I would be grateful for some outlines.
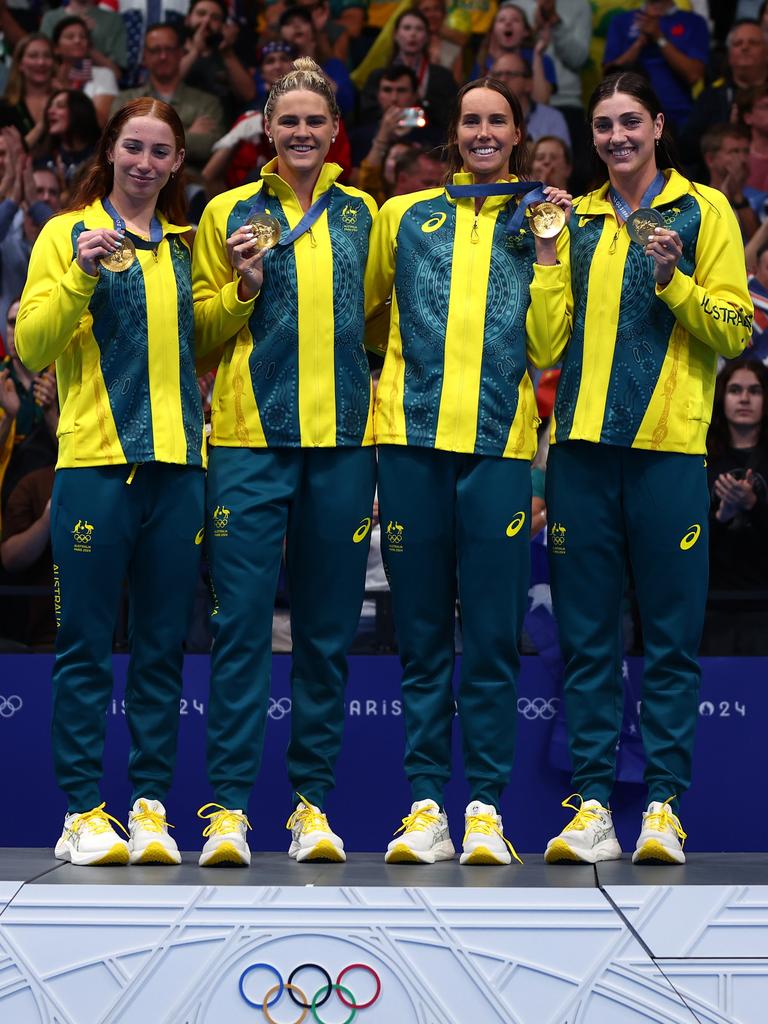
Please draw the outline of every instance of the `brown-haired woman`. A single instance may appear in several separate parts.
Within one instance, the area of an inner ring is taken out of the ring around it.
[[[513,183],[525,176],[525,126],[518,100],[496,79],[480,79],[461,88],[449,135],[449,185],[395,198],[384,204],[373,228],[365,286],[371,318],[382,312],[391,296],[391,327],[375,405],[383,556],[388,570],[403,669],[402,690],[407,739],[405,765],[414,803],[386,854],[387,862],[429,863],[454,856],[442,797],[451,771],[451,733],[453,717],[454,609],[457,595],[462,607],[463,653],[458,700],[471,802],[466,809],[462,864],[509,864],[514,851],[503,835],[499,801],[510,776],[515,743],[518,637],[528,590],[531,493],[530,461],[536,449],[536,404],[526,362],[545,367],[556,361],[569,333],[567,235],[540,239],[517,223]],[[571,196],[548,187],[548,198],[567,212]]]
[[[190,255],[184,236],[184,192],[179,175],[184,159],[184,133],[176,112],[162,101],[142,97],[127,104],[109,121],[97,152],[65,212],[46,223],[34,247],[16,326],[17,351],[27,367],[35,371],[55,360],[60,399],[59,452],[51,511],[58,630],[53,678],[53,753],[57,779],[69,802],[56,856],[76,864],[179,863],[177,846],[168,834],[163,803],[172,780],[181,690],[182,647],[197,574],[203,516],[204,462],[203,420],[194,366]],[[133,740],[129,768],[133,791],[128,844],[114,831],[99,794],[106,712],[112,693],[112,635],[125,576],[130,594],[132,639],[124,708]]]
[[[16,45],[2,102],[14,111],[17,125],[29,149],[36,145],[44,131],[44,113],[51,96],[55,90],[55,63],[52,43],[45,35],[34,33],[22,38]]]

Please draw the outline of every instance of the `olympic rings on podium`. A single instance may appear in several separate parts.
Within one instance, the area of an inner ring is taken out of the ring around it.
[[[318,1008],[324,1005],[335,991],[343,1005],[350,1009],[350,1013],[343,1024],[351,1024],[359,1011],[371,1006],[378,1000],[381,992],[381,980],[377,972],[370,965],[359,963],[349,964],[339,972],[336,982],[333,984],[330,973],[319,964],[307,962],[299,965],[291,971],[287,981],[283,981],[282,976],[275,966],[262,962],[251,964],[242,971],[239,981],[239,989],[241,997],[248,1005],[261,1010],[269,1024],[277,1024],[268,1009],[275,1005],[286,991],[292,1002],[303,1010],[300,1015],[292,1024],[299,1024],[306,1019],[308,1009],[317,1024],[325,1024],[318,1012]],[[364,970],[371,974],[375,982],[376,988],[373,996],[366,1003],[357,1003],[354,995],[350,989],[341,984],[343,978],[352,970]],[[265,970],[271,973],[277,981],[266,993],[262,999],[254,1001],[245,993],[245,981],[250,973],[258,970]],[[318,970],[326,981],[317,991],[311,1000],[307,1002],[307,996],[298,986],[293,984],[293,980],[299,972],[306,969]]]

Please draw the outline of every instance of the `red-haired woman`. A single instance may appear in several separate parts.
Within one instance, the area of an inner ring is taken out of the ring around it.
[[[57,780],[68,797],[68,810],[55,856],[76,864],[180,862],[178,851],[167,831],[164,806],[174,764],[181,687],[182,647],[198,566],[200,532],[203,523],[204,453],[203,420],[194,364],[190,255],[185,239],[183,185],[178,176],[184,160],[184,133],[176,112],[163,102],[143,97],[127,104],[109,121],[95,157],[63,214],[47,222],[34,247],[16,326],[16,345],[23,362],[35,372],[55,360],[60,398],[59,453],[51,510],[58,632],[53,680],[53,749]],[[128,578],[133,639],[124,706],[132,738],[129,772],[133,790],[129,843],[115,832],[99,793],[106,712],[112,693],[112,635],[124,580]]]

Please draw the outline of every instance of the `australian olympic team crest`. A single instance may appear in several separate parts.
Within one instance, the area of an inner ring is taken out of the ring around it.
[[[74,551],[84,553],[90,553],[92,549],[92,539],[94,531],[94,526],[85,519],[78,519],[71,532],[74,539]]]
[[[358,231],[357,219],[359,211],[359,207],[347,202],[342,209],[341,214],[341,219],[344,231],[354,233]]]
[[[566,528],[562,523],[554,522],[551,527],[550,532],[550,540],[551,552],[554,554],[565,554],[566,550]]]
[[[223,505],[217,505],[213,512],[213,537],[224,537],[228,536],[228,528],[231,511]]]
[[[387,526],[386,533],[387,545],[390,552],[402,553],[403,547],[405,527],[396,520],[390,520]]]

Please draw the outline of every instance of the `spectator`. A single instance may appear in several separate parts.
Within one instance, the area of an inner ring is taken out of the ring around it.
[[[94,105],[86,95],[78,90],[61,89],[51,96],[44,114],[44,132],[34,152],[36,158],[50,160],[66,186],[71,188],[86,163],[95,151],[101,133]]]
[[[213,94],[220,100],[228,124],[256,97],[256,87],[253,79],[235,52],[234,47],[239,31],[237,23],[228,19],[228,9],[226,0],[192,0],[185,23],[188,33],[184,55],[181,62],[180,73],[187,85]]]
[[[714,125],[705,132],[701,140],[701,150],[709,175],[709,184],[718,189],[727,197],[739,221],[745,240],[749,239],[757,229],[767,196],[746,185],[749,172],[749,133],[742,126],[731,124]]]
[[[417,76],[412,69],[398,65],[393,65],[371,75],[377,79],[376,109],[366,122],[351,131],[352,165],[358,168],[364,161],[370,166],[380,166],[389,147],[395,140],[403,142],[415,142],[428,149],[444,142],[444,132],[441,126],[426,119],[424,124],[411,124],[404,114],[406,110],[415,110],[419,103]]]
[[[649,79],[656,93],[664,98],[664,112],[668,126],[674,129],[685,123],[693,106],[692,88],[703,78],[709,54],[709,31],[705,19],[696,13],[678,10],[673,0],[647,0],[643,7],[615,14],[609,24],[603,60],[603,71],[627,69],[639,70]]]
[[[69,0],[68,5],[47,11],[41,20],[40,31],[49,38],[53,38],[54,30],[59,21],[75,16],[83,19],[92,39],[92,48],[91,57],[96,65],[110,68],[118,79],[127,64],[127,51],[125,29],[122,19],[117,12],[97,5],[91,0]]]
[[[263,111],[265,101],[274,82],[291,70],[293,60],[298,56],[293,45],[282,40],[272,40],[262,46],[257,56],[257,73],[256,77],[257,93],[256,108]]]
[[[436,156],[411,147],[399,156],[395,162],[393,196],[404,195],[427,189],[441,188],[445,179],[446,165]]]
[[[712,422],[708,435],[708,479],[711,491],[710,528],[710,591],[765,591],[768,579],[768,369],[757,360],[727,363],[716,382]],[[764,653],[768,614],[763,600],[758,608],[710,607],[704,634],[702,653],[721,654],[745,654]]]
[[[495,61],[504,54],[515,53],[521,55],[529,64],[532,70],[533,84],[532,97],[537,102],[548,103],[552,94],[557,87],[557,77],[552,59],[543,53],[549,43],[549,29],[543,30],[532,47],[531,42],[531,29],[524,11],[519,5],[509,0],[503,0],[497,12],[490,30],[480,46],[477,62],[469,77],[474,79],[488,74]]]
[[[365,158],[357,170],[357,186],[372,196],[379,207],[394,194],[395,184],[395,170],[397,162],[403,155],[412,152],[424,152],[423,148],[416,143],[409,143],[396,140],[383,150],[380,157],[377,150],[372,159]]]
[[[754,21],[742,21],[736,23],[729,33],[727,39],[727,69],[725,75],[703,90],[694,104],[686,125],[680,135],[681,151],[686,155],[686,164],[692,177],[700,179],[706,168],[700,155],[699,142],[708,126],[733,121],[736,101],[740,92],[768,83],[768,47],[759,24]]]
[[[21,39],[16,46],[2,103],[13,110],[18,127],[28,148],[32,148],[39,140],[44,130],[43,114],[48,101],[55,89],[54,80],[54,56],[50,39],[39,33],[35,33]]]
[[[218,99],[209,93],[192,87],[182,81],[181,64],[183,53],[181,32],[174,25],[155,25],[148,27],[146,34],[143,61],[148,73],[148,81],[142,86],[120,92],[112,106],[113,113],[132,99],[146,96],[163,100],[175,109],[183,125],[186,139],[186,154],[185,167],[191,172],[190,176],[198,178],[210,155],[213,144],[223,133],[223,112]]]
[[[9,632],[7,621],[3,626],[3,634],[31,646],[49,645],[54,642],[56,630],[53,601],[53,561],[50,540],[50,509],[55,467],[51,465],[31,471],[17,483],[9,497],[3,518],[2,541],[0,545],[0,561],[9,578],[8,583],[26,587],[45,587],[50,592],[44,596],[29,596],[18,602],[17,626]]]
[[[0,424],[0,447],[6,455],[0,460],[6,468],[2,477],[2,508],[17,484],[26,474],[44,466],[52,466],[56,460],[57,448],[56,436],[59,417],[55,374],[52,367],[39,374],[32,374],[23,366],[16,352],[14,337],[19,300],[15,298],[7,308],[5,341],[8,352],[0,370],[0,410],[3,414]]]
[[[750,359],[757,360],[768,366],[768,242],[764,242],[757,251],[754,272],[748,279],[749,290],[755,309],[751,342],[746,354]]]
[[[395,20],[391,64],[395,66],[399,65],[411,70],[416,78],[416,95],[414,105],[421,105],[425,110],[430,123],[443,141],[447,126],[448,112],[457,92],[457,84],[447,68],[429,62],[429,26],[425,17],[417,9],[403,11]],[[379,97],[379,84],[385,72],[380,69],[370,75],[361,93],[361,117],[365,120],[377,112]]]
[[[570,147],[570,135],[566,121],[562,113],[548,104],[535,102],[532,98],[533,83],[531,69],[527,61],[519,54],[510,52],[501,55],[494,63],[491,70],[492,77],[502,81],[519,100],[525,120],[528,139],[533,142],[545,135],[551,135],[559,138]]]
[[[569,191],[569,180],[571,176],[573,162],[570,148],[560,138],[553,136],[543,136],[538,139],[533,148],[531,161],[532,177],[536,180],[542,180],[545,184]]]
[[[132,87],[141,84],[141,60],[144,47],[146,29],[148,25],[156,22],[175,25],[181,29],[188,11],[188,0],[151,0],[151,12],[149,0],[117,0],[117,7],[125,26],[127,45],[127,65],[120,84],[125,88]]]
[[[751,135],[749,157],[749,176],[747,182],[748,186],[763,192],[768,192],[768,84],[757,87],[749,93],[740,107],[742,120],[750,130]]]
[[[592,15],[589,0],[518,0],[538,38],[543,33],[549,33],[549,42],[543,55],[552,59],[556,75],[557,89],[549,101],[565,116],[572,142],[577,147],[576,156],[586,155],[584,123],[585,117],[582,99],[581,70],[587,65],[591,37]]]
[[[81,17],[60,18],[53,30],[53,47],[59,66],[57,77],[60,83],[67,88],[81,90],[93,102],[100,128],[106,124],[112,103],[118,91],[117,81],[111,68],[95,66],[91,53],[90,36],[85,22]]]
[[[460,82],[464,80],[464,42],[467,36],[450,28],[446,22],[447,9],[446,0],[417,0],[414,6],[426,19],[429,29],[429,59],[431,63],[445,67],[450,71],[455,81]]]
[[[344,62],[335,57],[326,58],[319,50],[317,30],[314,23],[312,15],[306,6],[292,6],[285,10],[279,20],[279,30],[281,38],[291,45],[298,55],[309,57],[316,61],[335,86],[337,101],[343,114],[346,118],[355,112],[356,92]]]

